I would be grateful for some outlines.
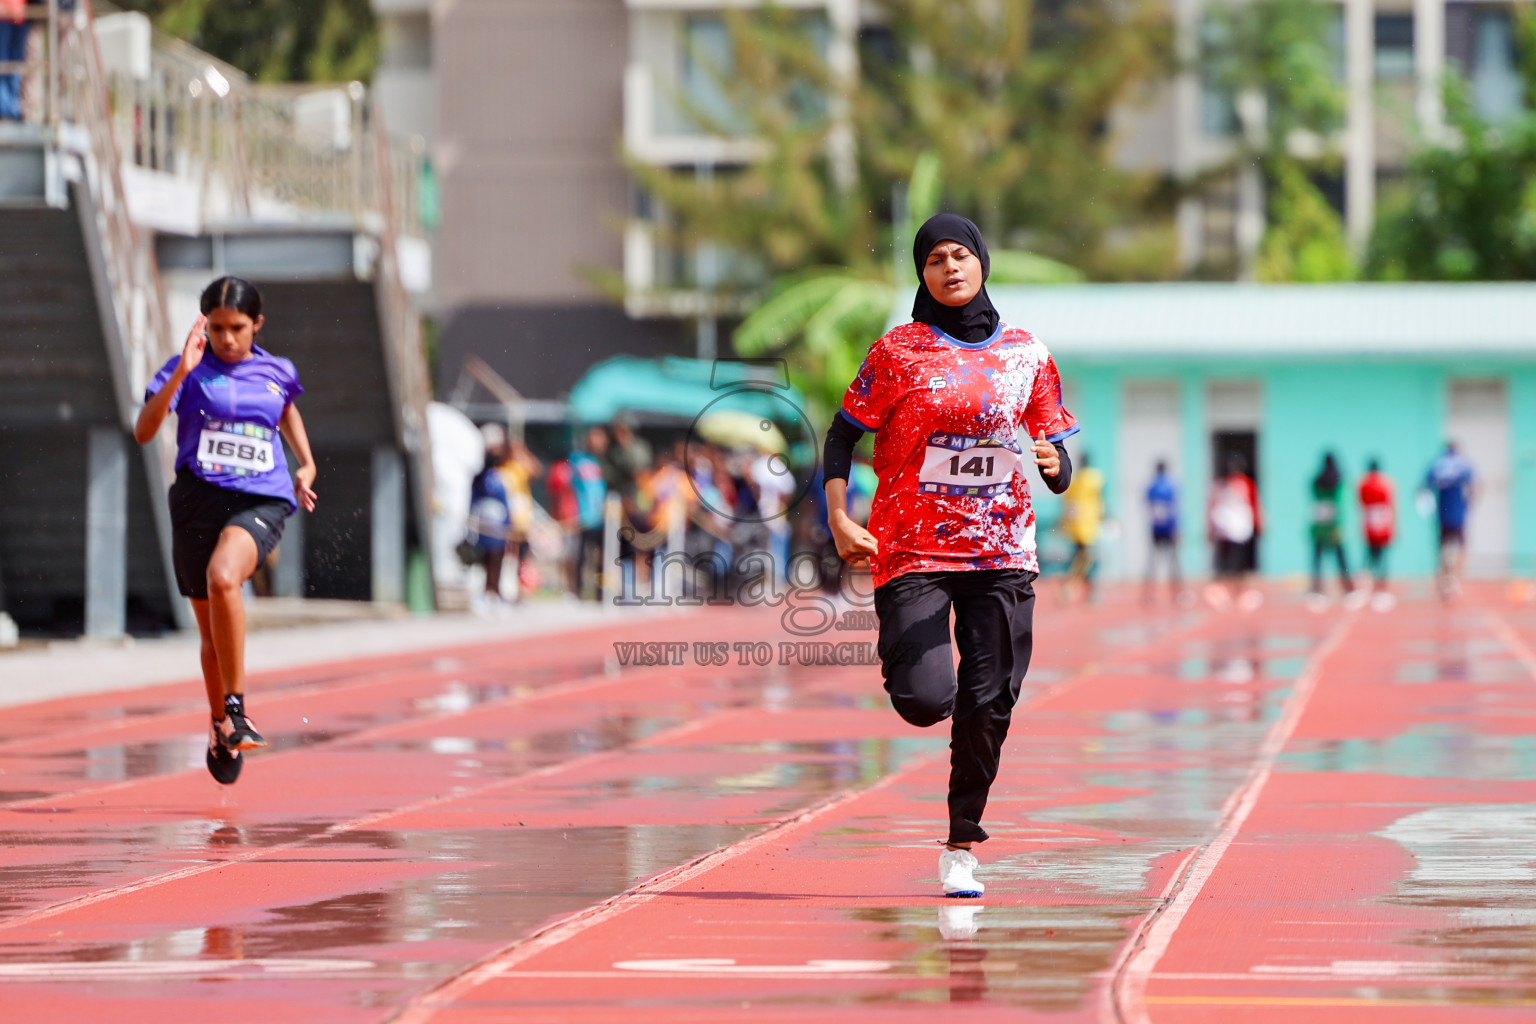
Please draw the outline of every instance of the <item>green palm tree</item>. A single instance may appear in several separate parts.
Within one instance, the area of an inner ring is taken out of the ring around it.
[[[732,336],[735,349],[741,356],[788,355],[795,384],[807,395],[822,420],[840,405],[843,392],[856,373],[871,343],[883,334],[895,308],[897,290],[915,286],[915,274],[905,259],[907,244],[895,246],[896,258],[885,274],[829,265],[777,278],[759,305],[748,315]],[[1069,284],[1084,281],[1084,274],[1069,265],[1028,252],[1004,249],[991,251],[991,284]],[[896,228],[899,239],[912,239],[918,226],[938,209],[942,192],[939,157],[930,150],[919,157],[906,192],[905,213]]]

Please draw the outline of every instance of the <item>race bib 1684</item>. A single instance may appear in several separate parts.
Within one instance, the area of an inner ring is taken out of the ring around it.
[[[208,419],[200,435],[197,458],[199,464],[204,470],[242,475],[257,475],[274,469],[273,430],[256,424]]]

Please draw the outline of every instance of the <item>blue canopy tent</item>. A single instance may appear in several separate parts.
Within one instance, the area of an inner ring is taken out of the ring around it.
[[[643,419],[667,419],[691,422],[707,410],[746,412],[779,422],[804,410],[804,396],[786,382],[781,365],[727,361],[711,361],[671,357],[655,360],[620,355],[597,364],[579,380],[569,395],[569,409],[576,420],[591,423],[607,422],[620,412],[630,412]]]
[[[717,431],[709,429],[708,419],[714,418],[716,427],[728,431],[749,418],[760,422],[769,448],[782,451],[795,466],[814,464],[820,435],[806,417],[804,396],[789,383],[783,361],[752,362],[729,360],[710,361],[671,357],[654,360],[622,355],[596,364],[577,382],[568,399],[570,413],[577,422],[602,423],[623,412],[655,425],[693,426],[703,438],[718,439]]]

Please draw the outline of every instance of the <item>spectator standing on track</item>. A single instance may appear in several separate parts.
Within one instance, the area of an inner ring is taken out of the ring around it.
[[[27,0],[0,0],[0,63],[9,63],[18,68],[25,64],[30,26],[26,13]],[[18,70],[0,73],[0,120],[21,120],[23,116],[22,103],[23,72]]]
[[[1074,555],[1068,571],[1068,590],[1077,592],[1084,602],[1093,599],[1092,585],[1096,567],[1096,549],[1104,515],[1104,491],[1105,481],[1103,473],[1091,464],[1087,451],[1082,454],[1081,464],[1064,496],[1063,528],[1074,547]]]
[[[528,448],[521,438],[517,436],[508,443],[505,456],[498,468],[505,486],[510,518],[507,551],[513,558],[514,578],[517,585],[516,600],[520,602],[528,591],[538,585],[537,573],[530,557],[530,536],[534,526],[535,505],[532,493],[532,482],[542,478],[545,470],[542,462]]]
[[[752,461],[749,471],[749,476],[755,492],[758,514],[767,534],[768,548],[776,580],[781,584],[786,582],[791,549],[791,526],[786,513],[789,500],[793,497],[796,484],[791,470],[783,454],[765,450],[760,452]]]
[[[1368,564],[1374,592],[1373,606],[1380,610],[1388,610],[1394,603],[1386,585],[1387,574],[1386,551],[1393,539],[1395,531],[1395,495],[1393,481],[1381,470],[1379,460],[1372,458],[1369,463],[1367,472],[1359,484],[1358,495],[1362,513],[1362,522],[1368,555]]]
[[[1168,472],[1166,460],[1158,460],[1155,466],[1154,477],[1147,489],[1145,496],[1150,527],[1150,543],[1143,595],[1144,603],[1150,603],[1154,592],[1159,561],[1166,562],[1171,595],[1177,599],[1182,592],[1177,546],[1178,538],[1178,496],[1177,485]]]
[[[1343,478],[1334,455],[1330,452],[1325,454],[1319,471],[1311,483],[1312,506],[1310,531],[1313,548],[1311,588],[1310,598],[1323,598],[1322,566],[1331,555],[1337,562],[1341,585],[1346,593],[1353,589],[1343,545],[1342,526],[1342,508]]]
[[[1444,451],[1431,465],[1426,475],[1424,486],[1434,495],[1438,522],[1439,562],[1438,586],[1442,597],[1449,598],[1459,592],[1461,576],[1465,565],[1465,529],[1470,507],[1475,494],[1475,477],[1472,465],[1459,451],[1455,442],[1448,442]]]
[[[483,430],[487,441],[484,467],[471,483],[470,509],[467,524],[466,545],[485,570],[484,586],[481,595],[471,595],[471,608],[478,614],[499,614],[505,610],[500,585],[502,571],[511,531],[511,511],[505,484],[499,468],[509,456],[505,435],[499,425],[489,424]]]
[[[712,445],[700,442],[685,443],[684,450],[690,487],[695,498],[687,526],[685,549],[690,557],[702,557],[704,569],[694,571],[695,577],[701,571],[710,576],[710,587],[724,587],[734,556],[734,549],[731,542],[733,522],[727,513],[734,501],[729,474],[720,451]]]
[[[316,465],[295,399],[304,391],[293,364],[254,345],[264,322],[260,292],[243,279],[223,277],[210,284],[200,296],[201,312],[178,355],[169,360],[149,383],[133,436],[142,445],[154,438],[170,412],[177,412],[176,478],[169,493],[175,575],[181,595],[190,598],[201,638],[201,661],[211,720],[206,762],[212,776],[223,785],[235,782],[242,768],[242,751],[267,744],[247,715],[244,699],[245,614],[241,586],[279,543],[287,517],[300,505],[314,511]],[[291,480],[277,433],[285,437],[300,462]]]
[[[607,484],[601,462],[608,445],[608,435],[602,427],[593,424],[586,431],[585,450],[577,449],[568,460],[572,475],[571,485],[575,495],[578,533],[575,560],[574,591],[580,598],[584,593],[584,579],[589,566],[594,570],[594,600],[601,600],[602,565]]]
[[[619,561],[631,565],[629,578],[638,583],[637,549],[633,542],[637,534],[650,531],[650,518],[642,512],[640,488],[642,474],[647,473],[653,460],[649,444],[635,433],[636,422],[629,412],[620,412],[611,419],[607,431],[610,441],[600,458],[608,491],[618,496],[621,502],[623,524],[620,531]]]
[[[1256,610],[1263,602],[1262,592],[1245,586],[1251,567],[1250,556],[1263,526],[1255,481],[1246,474],[1246,463],[1240,455],[1230,455],[1226,463],[1224,475],[1213,484],[1208,510],[1208,533],[1212,543],[1216,582],[1207,590],[1207,600],[1217,607],[1225,607],[1235,601],[1243,611]]]
[[[555,462],[548,468],[544,482],[549,501],[549,513],[564,533],[563,560],[568,590],[573,594],[580,595],[580,579],[577,567],[576,549],[579,530],[577,524],[577,503],[573,483],[572,460],[577,453],[573,440],[573,448],[570,456]]]
[[[827,435],[824,461],[830,526],[844,560],[871,562],[883,676],[894,707],[908,723],[925,728],[952,717],[948,836],[938,864],[941,889],[946,896],[976,897],[983,892],[971,846],[989,837],[980,824],[1033,646],[1034,581],[1039,574],[1029,482],[1018,464],[1030,457],[1052,491],[1062,493],[1071,482],[1071,463],[1060,443],[1079,428],[1062,404],[1060,376],[1047,349],[1029,333],[1003,324],[984,287],[990,261],[977,226],[957,215],[939,214],[918,230],[912,254],[920,280],[910,323],[890,331],[871,347]],[[865,431],[876,432],[874,466],[879,482],[866,530],[847,515],[847,484],[854,445]],[[955,669],[949,623],[952,610],[961,664]],[[1035,439],[1026,452],[1018,441],[1021,427]]]

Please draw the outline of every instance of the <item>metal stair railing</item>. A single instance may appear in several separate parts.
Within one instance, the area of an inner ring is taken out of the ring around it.
[[[110,301],[104,310],[110,351],[115,363],[115,385],[124,426],[131,430],[144,386],[154,371],[176,350],[166,317],[164,299],[150,240],[139,231],[130,216],[121,173],[121,162],[101,59],[90,24],[90,0],[80,0],[74,16],[62,16],[53,37],[58,40],[57,65],[49,69],[49,77],[56,80],[55,127],[61,147],[81,158],[82,182],[91,194],[90,230]]]
[[[379,255],[375,265],[375,292],[385,353],[385,366],[395,399],[392,404],[398,441],[416,470],[407,475],[414,514],[422,535],[419,540],[429,562],[429,577],[435,581],[437,575],[431,571],[434,485],[430,438],[427,428],[427,408],[432,399],[432,388],[424,349],[420,318],[402,281],[399,268],[395,174],[395,158],[383,121],[375,110],[372,122],[374,199],[380,214]]]

